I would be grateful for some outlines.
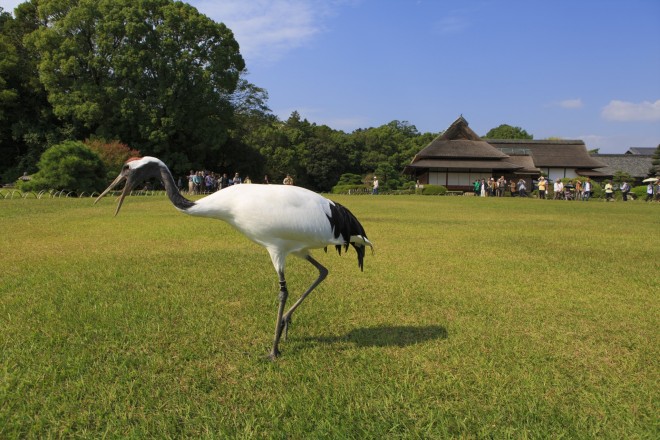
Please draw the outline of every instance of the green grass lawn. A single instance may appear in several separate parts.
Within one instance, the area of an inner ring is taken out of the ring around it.
[[[275,362],[265,360],[272,342],[279,284],[267,253],[220,221],[187,217],[177,212],[164,197],[130,197],[117,218],[110,197],[93,206],[90,199],[0,200],[0,438],[98,437],[163,438],[483,438],[656,438],[660,437],[659,330],[660,204],[584,202],[408,196],[333,196],[360,219],[377,251],[366,256],[364,274],[359,271],[353,249],[340,257],[333,252],[313,254],[331,273],[295,314],[288,340],[280,345],[284,355]],[[292,301],[314,280],[317,271],[305,261],[289,258],[287,277]]]

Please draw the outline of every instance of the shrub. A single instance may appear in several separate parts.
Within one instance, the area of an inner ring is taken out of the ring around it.
[[[631,194],[634,194],[637,199],[645,199],[647,194],[646,192],[647,190],[647,186],[645,185],[643,186],[636,186],[631,189]]]
[[[425,185],[423,190],[422,191],[422,195],[442,195],[446,194],[447,190],[448,189],[444,186],[440,185],[436,185],[428,184],[430,185]]]
[[[102,191],[106,183],[106,168],[97,154],[92,151],[81,142],[73,141],[67,141],[47,149],[42,155],[38,164],[39,171],[33,175],[31,180],[19,183],[19,190],[24,191],[35,191],[51,189],[84,192]]]
[[[334,186],[330,191],[334,194],[345,194],[356,191],[363,192],[370,192],[371,189],[362,184],[358,185],[346,185],[348,184],[340,185],[339,184]]]
[[[363,183],[363,179],[361,175],[350,173],[346,173],[341,175],[337,183],[337,186],[342,185],[360,185]]]
[[[85,145],[91,150],[97,154],[107,169],[107,179],[113,180],[119,173],[125,161],[132,157],[140,156],[140,152],[138,150],[132,149],[127,145],[115,140],[110,142],[97,139],[92,140],[86,140]]]

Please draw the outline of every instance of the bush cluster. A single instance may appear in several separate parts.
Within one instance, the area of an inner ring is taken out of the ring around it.
[[[430,185],[425,185],[422,191],[422,195],[445,195],[447,192],[447,188],[444,186],[440,185],[436,185],[428,184]]]

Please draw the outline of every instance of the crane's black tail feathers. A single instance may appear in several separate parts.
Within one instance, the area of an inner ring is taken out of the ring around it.
[[[371,243],[367,238],[366,233],[363,227],[357,219],[348,209],[336,202],[331,202],[330,207],[331,213],[328,218],[334,233],[335,238],[343,237],[343,245],[337,245],[335,247],[340,256],[341,254],[342,246],[347,250],[350,243],[356,251],[360,270],[363,270],[363,262],[365,254],[366,246],[373,247]]]

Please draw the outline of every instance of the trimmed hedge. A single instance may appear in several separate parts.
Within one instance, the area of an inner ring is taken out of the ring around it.
[[[345,194],[357,192],[358,193],[370,193],[371,189],[364,185],[359,185],[343,184],[341,185],[335,185],[331,190],[331,194]]]
[[[428,184],[430,185],[425,185],[422,191],[422,195],[445,195],[447,192],[447,188],[444,186],[440,185],[436,185]]]

